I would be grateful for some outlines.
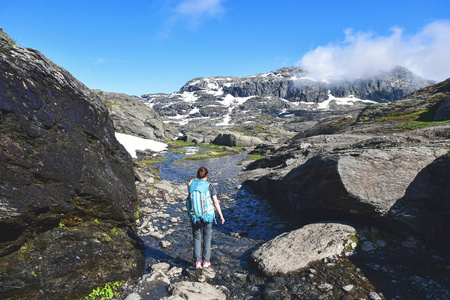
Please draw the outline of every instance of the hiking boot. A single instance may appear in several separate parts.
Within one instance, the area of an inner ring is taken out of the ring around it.
[[[202,269],[202,266],[200,261],[198,261],[195,263],[195,267],[197,270]]]
[[[210,262],[208,262],[204,261],[203,264],[203,268],[207,268],[211,266]]]

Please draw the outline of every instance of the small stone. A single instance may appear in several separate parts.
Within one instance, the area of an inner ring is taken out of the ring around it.
[[[128,295],[125,299],[126,300],[139,300],[143,299],[139,296],[140,295],[136,293],[132,293]]]
[[[366,241],[362,244],[361,249],[364,251],[368,252],[376,249],[377,248],[375,244],[373,242],[369,241]]]
[[[370,292],[368,296],[369,296],[370,299],[375,300],[381,300],[382,298],[375,292]]]
[[[348,293],[352,291],[354,287],[354,285],[350,284],[348,285],[346,285],[342,287],[343,290]]]
[[[166,263],[155,263],[157,264],[153,264],[151,267],[152,272],[156,272],[159,271],[164,273],[168,271],[170,267],[170,264]]]
[[[174,217],[173,217],[172,218],[171,217],[169,221],[171,222],[169,223],[178,223],[178,219]]]
[[[333,287],[331,284],[325,283],[323,284],[321,284],[317,286],[319,290],[320,289],[322,291],[329,291],[334,288]]]
[[[247,276],[246,274],[238,273],[234,273],[233,276],[237,279],[242,281],[246,281]]]
[[[171,246],[171,243],[169,241],[163,240],[160,242],[162,248],[167,248]]]
[[[156,271],[151,273],[150,276],[146,277],[146,281],[149,282],[153,282],[158,281],[163,282],[166,284],[170,284],[170,280],[164,273],[160,271]]]
[[[160,239],[159,240],[164,238],[165,235],[162,233],[158,231],[154,232],[152,232],[151,231],[150,236],[156,239]]]
[[[377,246],[381,248],[386,247],[387,244],[386,241],[382,240],[377,240],[376,243]]]
[[[417,242],[416,241],[413,237],[411,237],[409,238],[402,243],[404,247],[412,248],[416,247]]]
[[[167,275],[171,278],[173,278],[181,276],[181,275],[183,271],[183,269],[179,267],[174,266],[174,267],[170,269],[167,273]]]
[[[213,268],[209,267],[208,268],[204,268],[202,269],[202,273],[207,279],[211,279],[210,280],[215,278],[216,277],[216,273]]]

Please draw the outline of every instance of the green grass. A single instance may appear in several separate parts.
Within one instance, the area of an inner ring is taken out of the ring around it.
[[[336,122],[329,125],[331,127],[336,127],[346,125],[352,123],[354,123],[356,120],[356,118],[344,118]]]
[[[205,144],[201,145],[197,145],[200,147],[209,149],[207,153],[206,153],[191,155],[183,157],[183,159],[190,160],[200,160],[209,158],[220,157],[231,154],[234,154],[235,152],[234,150],[241,151],[245,148],[243,147],[226,147],[228,148],[232,148],[233,150],[224,150],[225,146],[220,145],[208,144]]]
[[[224,147],[227,147],[222,145],[208,144],[201,144],[203,145],[199,145],[199,147],[206,148],[216,151],[224,151],[228,152],[227,150],[223,150]],[[240,151],[244,150],[244,147],[228,147],[236,150]]]
[[[119,292],[120,288],[124,283],[123,281],[118,281],[116,282],[111,282],[107,283],[102,287],[98,287],[92,291],[89,295],[84,298],[86,299],[92,300],[101,299],[112,299],[121,295],[120,294]]]
[[[249,159],[253,160],[257,160],[262,158],[265,156],[258,154],[252,154],[254,155],[250,155],[249,158]]]
[[[192,142],[187,142],[179,140],[175,140],[177,141],[168,141],[167,144],[172,148],[176,148],[185,147],[196,146],[196,144]]]
[[[441,102],[441,97],[435,97],[429,100],[432,105],[428,109],[406,112],[407,113],[401,112],[392,113],[374,120],[373,122],[378,122],[401,123],[396,127],[391,131],[407,131],[440,125],[450,123],[450,120],[440,121],[433,121],[436,112]]]
[[[220,152],[213,151],[206,153],[202,154],[198,154],[186,156],[183,157],[183,159],[190,160],[201,160],[210,158],[221,157],[229,154],[232,153],[227,151]]]

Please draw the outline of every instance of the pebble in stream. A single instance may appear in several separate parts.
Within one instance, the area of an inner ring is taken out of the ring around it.
[[[235,165],[243,158],[244,154],[229,156],[224,158],[199,161],[176,161],[180,156],[169,153],[170,159],[161,166],[161,181],[157,183],[137,183],[137,189],[140,201],[141,220],[138,225],[138,234],[145,240],[147,272],[140,280],[128,282],[125,287],[130,299],[160,299],[170,296],[169,289],[170,284],[183,281],[194,281],[212,284],[231,299],[385,299],[382,293],[378,293],[361,270],[348,257],[334,257],[312,264],[310,268],[297,274],[272,278],[266,278],[258,274],[247,262],[247,258],[258,246],[283,232],[292,230],[290,223],[286,220],[265,201],[246,189],[235,189],[239,183],[235,179],[241,167]],[[190,222],[186,214],[185,201],[187,194],[187,183],[194,175],[199,166],[205,166],[210,172],[210,181],[217,186],[226,223],[222,225],[214,225],[212,245],[211,270],[195,271],[193,267],[192,254],[193,248]],[[167,263],[168,269],[155,275],[151,268],[160,263]],[[448,299],[446,294],[439,299]],[[398,296],[393,299],[408,299]]]

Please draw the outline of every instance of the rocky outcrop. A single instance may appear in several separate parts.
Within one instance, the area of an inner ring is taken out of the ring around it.
[[[288,165],[276,171],[272,170],[256,180],[250,180],[246,182],[260,193],[271,200],[275,205],[285,209],[300,223],[322,220],[336,219],[351,221],[381,223],[387,226],[426,237],[436,237],[448,225],[442,210],[436,210],[434,206],[424,205],[432,199],[439,202],[436,207],[443,207],[445,200],[441,197],[431,196],[430,191],[448,193],[448,189],[441,187],[431,187],[439,181],[422,183],[426,176],[422,174],[433,165],[436,166],[435,160],[446,161],[441,156],[448,151],[442,148],[412,147],[374,149],[358,149],[359,145],[365,145],[360,142],[344,150],[336,150],[329,152],[323,152],[308,159],[309,151],[315,151],[311,148],[302,154],[307,158],[296,160],[292,154]],[[301,164],[295,167],[295,161]],[[278,160],[278,167],[283,163]]]
[[[47,299],[78,299],[108,281],[116,281],[139,275],[142,268],[143,257],[132,229],[137,202],[131,158],[115,138],[113,125],[107,109],[98,96],[60,67],[50,61],[38,51],[13,45],[7,35],[0,29],[0,229],[0,298]]]
[[[116,131],[127,134],[157,141],[165,141],[175,139],[178,135],[178,130],[170,126],[164,124],[159,115],[150,107],[146,105],[144,100],[141,98],[124,94],[106,92],[99,90],[94,90],[107,106],[111,116]]]
[[[342,254],[345,250],[352,249],[352,238],[355,239],[356,235],[356,230],[350,226],[337,223],[317,223],[307,225],[299,229],[281,235],[264,244],[251,254],[249,259],[264,276],[286,275],[292,273],[298,272],[306,267],[311,263],[329,257]]]
[[[314,127],[292,138],[289,142],[273,151],[270,155],[252,163],[247,166],[247,184],[293,216],[302,224],[326,220],[336,220],[385,226],[396,232],[420,236],[429,243],[437,244],[442,238],[442,234],[450,230],[446,208],[448,204],[444,196],[450,192],[442,183],[449,176],[444,169],[447,163],[450,143],[450,118],[445,114],[446,100],[449,95],[448,81],[418,91],[401,100],[392,103],[372,105],[363,110],[356,118],[321,122]],[[436,124],[438,113],[442,109],[444,121]]]
[[[262,143],[262,140],[256,137],[246,136],[237,133],[227,132],[226,133],[222,133],[217,136],[212,142],[213,144],[226,146],[233,147],[249,147],[258,145]]]

